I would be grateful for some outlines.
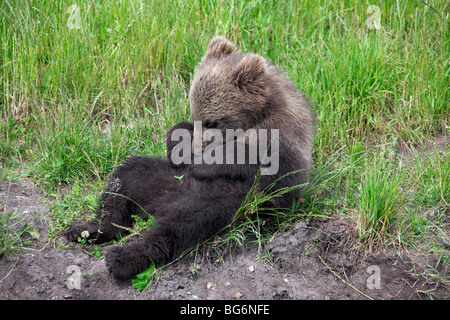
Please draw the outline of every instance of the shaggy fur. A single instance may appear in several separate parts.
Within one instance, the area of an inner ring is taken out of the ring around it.
[[[190,122],[182,122],[171,128],[167,136],[167,160],[141,156],[128,159],[112,174],[108,185],[101,197],[96,219],[84,225],[71,227],[67,232],[67,237],[75,242],[84,230],[88,231],[90,240],[101,242],[109,241],[125,230],[119,226],[129,228],[132,224],[134,214],[146,219],[148,213],[153,215],[155,224],[138,240],[124,245],[111,247],[106,255],[106,266],[115,278],[127,279],[148,268],[151,262],[159,265],[167,263],[176,258],[187,249],[214,235],[230,223],[252,185],[261,166],[260,162],[253,164],[226,164],[226,151],[223,155],[223,164],[187,164],[175,165],[171,160],[172,150],[178,142],[171,140],[172,132],[177,129],[186,129],[194,138],[194,125]],[[306,183],[311,157],[312,122],[307,100],[282,73],[263,58],[254,54],[243,55],[227,40],[219,36],[211,40],[205,56],[196,71],[191,85],[190,98],[192,120],[201,121],[206,128],[215,128],[225,133],[225,129],[279,129],[279,169],[276,175],[262,175],[258,189],[262,190],[287,173],[299,169],[303,170],[279,180],[274,189]],[[285,207],[292,203],[295,192],[290,192],[276,199],[270,205]],[[235,139],[234,146],[243,141],[247,146],[254,141]],[[246,148],[246,160],[250,148]]]

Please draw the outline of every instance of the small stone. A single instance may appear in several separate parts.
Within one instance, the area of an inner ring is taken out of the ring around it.
[[[216,283],[210,282],[208,282],[206,286],[208,290],[210,290],[215,291],[216,289]]]

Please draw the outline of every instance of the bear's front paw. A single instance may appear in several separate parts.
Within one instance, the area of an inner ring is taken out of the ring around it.
[[[185,129],[192,132],[192,134],[194,130],[194,126],[193,122],[183,121],[184,122],[180,122],[171,127],[168,132],[168,137],[170,138],[171,136],[169,133],[171,133],[176,130],[179,129]]]
[[[111,238],[109,235],[105,234],[101,231],[100,232],[100,227],[98,223],[94,221],[83,225],[75,226],[70,227],[65,233],[65,237],[70,241],[80,241],[82,242],[87,241],[90,243],[102,243],[110,240]]]
[[[138,263],[141,259],[140,255],[135,255],[133,250],[129,250],[128,246],[115,246],[110,248],[106,255],[106,266],[108,270],[113,277],[117,279],[130,279],[138,273],[144,268]]]
[[[79,239],[92,240],[94,241],[98,234],[96,227],[89,224],[85,225],[83,225],[70,227],[67,231],[66,230],[65,236],[69,241],[73,241],[75,242],[79,240]]]

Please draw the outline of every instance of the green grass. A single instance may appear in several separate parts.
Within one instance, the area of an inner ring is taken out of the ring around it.
[[[445,154],[436,154],[426,157],[417,156],[415,166],[415,175],[417,190],[414,196],[414,204],[433,208],[437,206],[450,206],[450,152],[446,152]]]
[[[358,189],[359,195],[357,202],[358,225],[359,237],[369,244],[379,239],[383,239],[385,235],[389,235],[391,230],[397,219],[402,218],[401,212],[404,205],[404,196],[401,185],[404,180],[401,165],[388,161],[376,156],[375,159],[367,160],[363,167],[364,175],[361,179]]]
[[[51,235],[60,234],[89,207],[89,199],[100,193],[101,187],[115,166],[132,154],[165,155],[164,133],[175,123],[189,118],[188,92],[194,69],[204,55],[208,41],[215,35],[224,35],[244,50],[258,53],[280,66],[313,103],[312,107],[317,119],[311,180],[292,210],[300,216],[337,214],[354,219],[362,245],[373,246],[379,244],[417,244],[438,229],[443,238],[448,230],[448,213],[450,194],[450,166],[449,149],[433,151],[431,141],[442,135],[450,135],[450,9],[447,1],[379,1],[371,2],[326,0],[320,1],[204,1],[94,1],[4,0],[0,8],[0,179],[26,175],[45,185],[54,196]],[[368,4],[379,5],[381,12],[381,30],[369,30],[365,23]],[[68,8],[73,4],[78,5],[80,29],[70,28]],[[414,152],[405,159],[397,154],[398,142],[411,146]],[[234,229],[237,240],[246,227]],[[426,153],[419,150],[425,143],[430,147]],[[9,225],[5,217],[0,226]]]

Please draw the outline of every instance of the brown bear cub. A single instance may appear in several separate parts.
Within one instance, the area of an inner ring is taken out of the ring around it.
[[[186,250],[211,237],[231,223],[258,175],[258,189],[273,191],[306,183],[311,160],[312,123],[308,100],[301,94],[280,70],[270,64],[259,55],[242,53],[223,37],[215,37],[209,44],[206,54],[195,72],[190,91],[191,119],[195,122],[181,122],[170,129],[167,136],[167,160],[140,156],[130,158],[116,169],[101,197],[96,219],[84,225],[72,227],[67,231],[67,237],[74,242],[85,231],[89,232],[88,240],[103,242],[113,239],[132,225],[134,214],[146,220],[149,213],[154,219],[154,225],[138,240],[124,245],[111,247],[106,255],[106,266],[115,278],[128,279],[149,267],[152,262],[157,265],[165,264],[176,258]],[[273,199],[263,206],[290,207],[298,188]]]

